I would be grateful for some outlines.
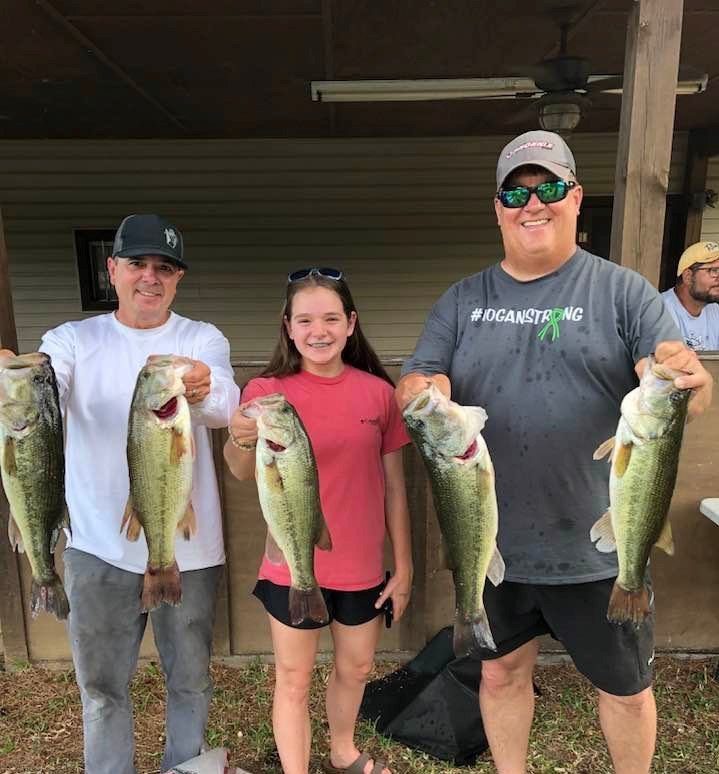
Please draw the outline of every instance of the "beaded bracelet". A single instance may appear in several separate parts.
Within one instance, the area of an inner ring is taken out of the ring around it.
[[[243,442],[237,439],[232,432],[233,431],[228,427],[229,438],[233,446],[241,450],[246,451],[253,451],[256,447],[258,441],[247,442]]]

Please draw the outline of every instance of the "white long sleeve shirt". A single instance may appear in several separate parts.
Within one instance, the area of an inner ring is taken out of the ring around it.
[[[50,355],[57,379],[65,426],[66,496],[72,528],[67,544],[124,570],[144,574],[148,555],[144,534],[134,543],[119,532],[130,489],[126,450],[129,411],[137,375],[150,354],[176,354],[202,361],[211,369],[211,392],[205,400],[191,408],[196,454],[193,470],[192,502],[197,518],[197,533],[188,541],[177,535],[175,549],[180,572],[220,565],[225,559],[219,497],[211,444],[210,428],[226,426],[241,397],[229,360],[229,342],[214,325],[171,314],[165,325],[149,329],[137,329],[122,325],[112,313],[63,324],[44,335],[40,350]]]

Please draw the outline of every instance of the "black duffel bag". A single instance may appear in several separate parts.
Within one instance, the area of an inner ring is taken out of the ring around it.
[[[459,765],[472,765],[488,747],[480,713],[478,695],[482,662],[471,657],[455,658],[452,648],[453,627],[446,627],[439,632],[416,657],[398,670],[382,678],[367,684],[359,715],[374,724],[379,733],[412,748],[425,752],[433,757]]]

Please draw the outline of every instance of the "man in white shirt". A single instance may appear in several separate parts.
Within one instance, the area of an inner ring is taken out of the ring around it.
[[[719,350],[719,242],[706,241],[693,244],[684,251],[678,263],[676,286],[661,294],[665,304],[675,320],[688,346],[695,350]]]
[[[193,472],[192,502],[197,518],[197,533],[188,541],[176,538],[175,553],[181,574],[182,602],[177,608],[164,604],[149,613],[167,685],[166,743],[161,771],[198,755],[203,741],[212,690],[209,668],[217,586],[225,558],[219,497],[212,454],[210,428],[225,426],[240,397],[230,363],[228,341],[214,325],[184,318],[169,310],[186,269],[181,233],[172,225],[156,215],[132,215],[122,220],[107,267],[119,300],[117,312],[63,324],[45,334],[40,349],[51,356],[65,418],[66,440],[66,494],[72,531],[65,554],[65,583],[70,605],[68,627],[77,680],[83,702],[85,774],[135,774],[132,712],[128,687],[135,669],[148,614],[142,611],[140,597],[148,554],[144,536],[132,543],[119,530],[130,487],[126,454],[128,415],[137,374],[150,354],[174,354],[192,358],[195,366],[183,379],[191,412],[196,453]]]

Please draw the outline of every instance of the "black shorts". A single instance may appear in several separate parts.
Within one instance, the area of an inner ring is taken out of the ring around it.
[[[509,653],[538,636],[549,634],[564,646],[579,671],[589,679],[594,686],[612,695],[625,696],[637,694],[652,684],[654,651],[654,610],[653,595],[650,590],[650,614],[638,629],[632,623],[614,624],[608,621],[606,615],[609,599],[614,582],[613,578],[586,583],[561,585],[539,585],[505,582],[496,587],[489,583],[485,584],[484,603],[497,651],[482,650],[476,654],[478,658],[489,660]]]
[[[329,623],[323,624],[311,620],[307,620],[298,625],[292,625],[289,615],[289,587],[276,584],[268,580],[259,579],[252,593],[263,603],[268,614],[285,625],[300,629],[314,629],[326,627],[334,620],[344,625],[353,626],[364,624],[383,614],[382,610],[375,608],[375,604],[385,585],[383,582],[374,588],[352,591],[345,591],[320,588],[326,603],[329,615]]]

